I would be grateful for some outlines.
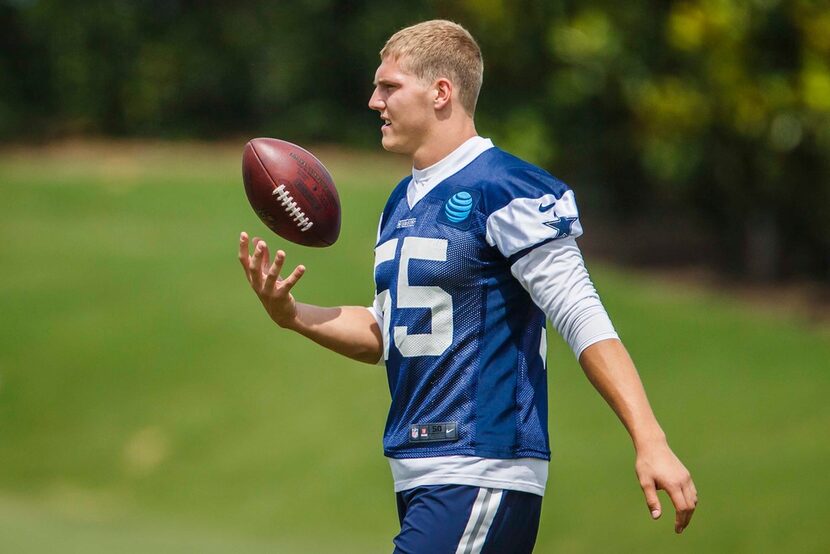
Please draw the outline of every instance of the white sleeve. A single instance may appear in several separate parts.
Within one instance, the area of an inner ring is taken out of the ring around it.
[[[570,237],[548,242],[533,249],[513,264],[510,271],[529,293],[534,302],[540,307],[578,358],[587,347],[601,340],[618,337],[585,268],[582,256],[574,238]]]
[[[377,295],[376,295],[372,306],[367,307],[365,308],[369,311],[376,321],[379,327],[383,329],[384,318],[383,317],[382,307],[379,305],[379,301]]]
[[[380,329],[383,330],[383,313],[376,308],[378,300],[376,295],[373,305],[365,308],[373,315],[378,324]],[[374,363],[377,365],[385,365],[385,358],[382,352],[377,362]]]

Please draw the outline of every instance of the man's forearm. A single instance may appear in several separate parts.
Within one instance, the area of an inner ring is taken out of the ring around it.
[[[581,355],[579,361],[588,379],[616,413],[628,431],[637,449],[657,441],[665,442],[666,438],[655,417],[649,403],[642,383],[632,360],[623,344],[617,338],[600,341],[586,348]]]
[[[620,418],[633,440],[636,452],[635,470],[652,518],[658,519],[663,511],[656,490],[663,489],[668,494],[676,510],[675,531],[680,534],[689,523],[698,501],[696,488],[689,472],[669,447],[664,433],[657,421],[650,406],[641,381],[633,362],[622,343],[615,338],[597,342],[584,350],[579,360],[588,378]]]
[[[281,326],[292,330],[333,351],[353,359],[368,363],[375,363],[379,360],[382,350],[382,339],[380,330],[374,317],[365,307],[354,306],[332,307],[321,307],[297,302],[296,307],[296,317],[290,322]]]

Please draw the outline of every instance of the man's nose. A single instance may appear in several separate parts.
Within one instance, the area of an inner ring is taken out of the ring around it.
[[[376,88],[375,90],[370,98],[368,103],[368,107],[373,110],[382,111],[384,108],[385,104],[380,98]]]

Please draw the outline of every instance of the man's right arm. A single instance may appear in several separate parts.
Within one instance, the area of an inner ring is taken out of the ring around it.
[[[292,287],[296,284],[305,272],[305,266],[299,265],[284,279],[279,276],[286,258],[282,250],[277,251],[273,263],[269,264],[269,253],[265,241],[257,238],[253,239],[254,253],[249,256],[249,238],[244,232],[240,235],[239,258],[249,283],[273,321],[281,327],[293,330],[327,348],[350,358],[368,363],[377,363],[382,353],[382,336],[375,317],[365,307],[351,306],[327,308],[296,302],[291,292]]]

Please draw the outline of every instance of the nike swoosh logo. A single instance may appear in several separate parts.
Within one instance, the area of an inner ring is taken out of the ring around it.
[[[540,203],[539,210],[541,212],[546,212],[550,210],[554,206],[555,202],[545,206],[541,204]]]

